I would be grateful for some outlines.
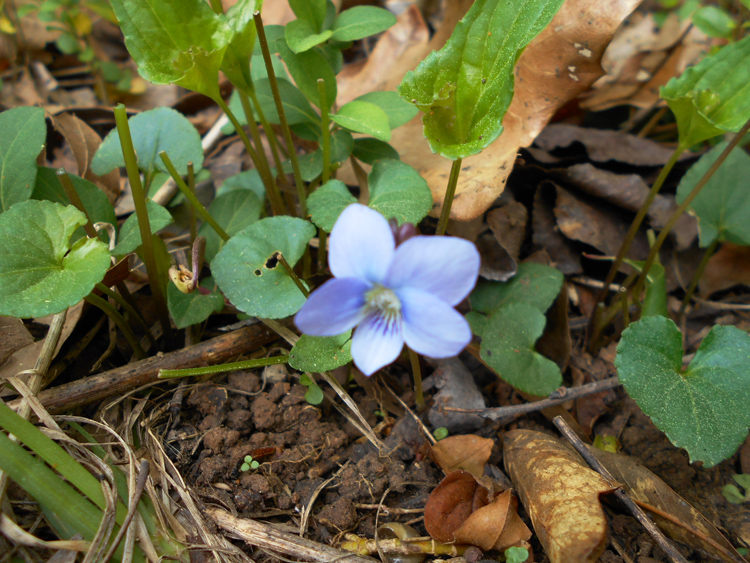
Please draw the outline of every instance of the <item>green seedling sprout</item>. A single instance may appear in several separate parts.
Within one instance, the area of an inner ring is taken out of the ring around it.
[[[260,466],[259,462],[253,459],[251,455],[246,455],[242,464],[239,471],[246,472],[251,469],[255,470]]]

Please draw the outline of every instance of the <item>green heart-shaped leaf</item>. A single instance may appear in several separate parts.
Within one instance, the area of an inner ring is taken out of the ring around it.
[[[354,141],[352,135],[347,131],[339,130],[334,132],[330,139],[331,143],[330,148],[330,160],[333,165],[339,164],[347,160],[351,153],[354,145]],[[298,159],[302,179],[307,182],[311,182],[323,173],[323,156],[322,149],[319,148],[313,152],[303,156]],[[289,169],[291,173],[291,163],[287,162]]]
[[[226,12],[226,21],[233,34],[221,63],[221,69],[230,81],[237,87],[248,93],[252,92],[253,85],[250,67],[251,58],[255,44],[257,35],[253,15],[255,11],[260,9],[260,3],[255,0],[240,0]]]
[[[470,300],[473,311],[488,314],[507,303],[520,302],[528,303],[536,307],[541,313],[545,313],[560,292],[564,278],[561,272],[555,268],[541,264],[531,263],[523,263],[518,265],[516,276],[506,282],[498,282],[485,280],[480,278],[475,288],[471,293]]]
[[[0,137],[0,167],[3,171],[0,175],[0,213],[6,211],[14,204],[28,200],[33,191],[37,172],[36,159],[44,146],[46,137],[46,128],[43,108],[19,107],[4,111],[0,115],[0,129],[3,133]]]
[[[352,152],[353,156],[363,162],[372,166],[377,160],[386,159],[400,160],[400,154],[389,143],[373,138],[359,138],[354,140],[354,146]]]
[[[312,49],[299,53],[294,53],[290,48],[285,40],[279,39],[277,45],[280,54],[289,72],[297,86],[310,102],[320,108],[320,97],[317,84],[318,79],[324,79],[328,107],[323,109],[329,110],[337,97],[337,87],[335,73],[325,56],[317,49]]]
[[[354,132],[366,134],[385,142],[389,141],[391,137],[391,129],[389,123],[389,118],[385,111],[373,103],[355,100],[346,104],[339,109],[337,113],[330,115],[331,120],[339,125],[348,129]]]
[[[692,14],[691,19],[694,25],[700,30],[710,37],[721,38],[731,38],[732,32],[736,26],[736,24],[730,15],[718,7],[709,5],[700,7]]]
[[[744,150],[737,148],[730,153],[725,161],[711,177],[691,204],[690,208],[699,218],[700,247],[707,247],[716,239],[742,245],[750,245],[750,192],[747,188],[747,180],[750,176],[750,158]],[[676,199],[681,204],[727,146],[726,142],[718,145],[698,160],[683,177],[678,187]]]
[[[358,40],[385,31],[396,23],[396,16],[388,10],[373,6],[356,6],[341,12],[336,18],[332,28],[334,40],[344,42]]]
[[[370,92],[358,97],[355,101],[361,101],[371,103],[381,108],[387,115],[390,129],[395,129],[405,124],[415,117],[419,111],[414,105],[405,101],[395,91],[378,91],[374,92]]]
[[[224,297],[219,291],[212,291],[205,296],[197,290],[189,294],[181,293],[173,283],[168,283],[167,288],[167,298],[169,311],[178,329],[184,328],[204,321],[213,313],[219,313],[224,308]],[[210,277],[201,282],[201,286],[209,289],[213,287],[213,282]]]
[[[675,115],[678,127],[680,145],[688,147],[727,131],[737,132],[750,117],[750,97],[747,93],[750,87],[747,78],[750,74],[750,35],[737,42],[726,46],[715,53],[702,59],[697,65],[688,68],[678,77],[672,79],[660,89],[660,95],[667,103]]]
[[[203,151],[200,136],[194,126],[180,113],[170,108],[164,107],[140,113],[128,120],[139,169],[150,176],[157,170],[168,172],[158,155],[162,151],[166,151],[180,175],[186,175],[188,163],[192,162],[196,172],[202,168],[203,160]],[[112,130],[103,141],[93,158],[91,168],[96,175],[104,175],[119,167],[125,166],[119,136],[116,130]]]
[[[139,73],[148,80],[157,84],[173,83],[203,94],[215,100],[219,98],[218,74],[225,52],[234,34],[224,17],[214,13],[205,0],[182,0],[169,2],[157,0],[110,0],[125,38],[126,47],[138,66]]]
[[[520,2],[493,0],[477,0],[456,27],[443,48],[428,55],[415,70],[407,73],[398,89],[398,93],[423,111],[424,132],[433,151],[453,160],[478,153],[494,141],[502,131],[502,121],[513,97],[514,79],[513,68],[523,49],[551,20],[564,0],[527,0]]]
[[[376,161],[368,177],[370,193],[368,206],[378,211],[387,218],[395,218],[399,225],[406,223],[418,224],[430,211],[433,205],[432,195],[427,183],[414,168],[398,160],[383,159]]]
[[[352,360],[350,351],[351,347],[351,330],[343,334],[331,337],[318,337],[306,335],[302,335],[291,351],[289,357],[289,365],[298,371],[315,372],[321,372],[331,370],[346,364]]]
[[[217,191],[217,197],[230,191],[243,189],[251,191],[255,194],[259,201],[265,201],[265,187],[258,171],[254,168],[225,179],[224,182]]]
[[[85,238],[70,246],[70,239],[75,230],[86,222],[86,216],[74,207],[46,201],[29,200],[17,204],[0,216],[0,314],[24,318],[41,316],[59,312],[77,303],[91,292],[95,284],[101,281],[110,264],[110,257],[106,246],[101,241]]]
[[[142,243],[137,215],[133,212],[126,220],[120,229],[118,242],[112,252],[113,256],[123,256],[135,251]],[[149,218],[149,223],[152,234],[157,232],[172,223],[173,219],[168,210],[149,199],[146,202]]]
[[[328,18],[328,8],[326,0],[290,0],[289,4],[298,19],[308,22],[316,33],[326,29],[326,21]]]
[[[331,232],[336,221],[343,210],[349,205],[358,201],[351,193],[345,184],[339,180],[330,180],[324,184],[311,194],[307,201],[308,209],[311,215],[311,220],[320,228],[327,232]]]
[[[315,46],[328,40],[332,35],[332,30],[325,30],[318,34],[313,24],[307,20],[301,19],[290,21],[285,27],[285,39],[291,50],[295,53],[301,53],[310,49]]]
[[[211,204],[208,211],[211,215],[230,237],[236,234],[259,219],[263,205],[256,195],[252,191],[245,189],[231,191],[217,197]],[[198,234],[206,238],[205,260],[210,264],[225,242],[214,230],[210,225],[204,223],[199,230]]]
[[[672,320],[657,316],[642,319],[632,324],[623,332],[615,361],[621,383],[639,406],[668,437],[675,446],[685,448],[692,461],[702,461],[708,468],[730,457],[747,437],[750,420],[750,335],[732,326],[714,326],[702,342],[688,368],[682,369],[682,335]]]
[[[481,358],[504,380],[521,391],[539,396],[549,395],[562,384],[562,375],[557,365],[534,350],[534,344],[544,331],[546,319],[536,306],[526,302],[517,301],[506,304],[488,315],[484,329],[480,351]]]
[[[316,231],[313,225],[305,220],[283,216],[262,219],[249,226],[229,240],[219,252],[211,265],[214,278],[225,295],[238,309],[252,316],[268,318],[283,318],[297,312],[306,299],[279,263],[276,253],[280,251],[292,268],[297,263]]]

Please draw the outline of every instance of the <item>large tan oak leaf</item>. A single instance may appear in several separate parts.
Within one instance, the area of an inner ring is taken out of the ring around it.
[[[481,153],[464,159],[451,212],[451,219],[467,221],[480,216],[503,191],[519,148],[529,146],[559,108],[585,91],[603,74],[601,59],[618,26],[639,4],[641,0],[568,0],[541,34],[531,42],[517,63],[514,99],[503,121],[504,131],[498,140]],[[340,77],[338,103],[342,104],[368,91],[395,89],[407,71],[412,69],[432,50],[441,48],[455,25],[472,3],[465,0],[451,2],[442,25],[432,40],[426,42],[424,30],[414,21],[420,19],[415,10],[404,12],[396,25],[383,36],[364,65],[344,70]],[[403,161],[416,168],[429,184],[435,203],[432,214],[437,214],[441,208],[452,162],[431,152],[423,133],[421,119],[418,117],[393,132],[391,143],[399,152]],[[343,180],[349,180],[347,173],[343,171]],[[406,43],[399,44],[399,37]]]

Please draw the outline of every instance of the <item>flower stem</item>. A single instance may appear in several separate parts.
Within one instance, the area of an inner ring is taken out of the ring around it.
[[[100,282],[96,284],[96,289],[97,289],[118,303],[139,325],[152,345],[156,345],[155,340],[147,324],[135,307],[119,294]]]
[[[258,37],[267,71],[269,82],[279,118],[281,128],[284,135],[285,141],[292,166],[302,218],[306,218],[308,214],[306,202],[306,194],[292,137],[286,117],[278,87],[277,81],[273,67],[269,48],[260,12],[255,12],[254,16]],[[325,107],[320,109],[325,112]]]
[[[461,168],[462,159],[460,158],[453,161],[449,179],[444,198],[440,217],[436,231],[436,235],[441,236],[445,234],[449,220],[452,204],[455,194],[457,183]]]
[[[318,271],[322,273],[325,269],[327,264],[327,242],[328,234],[324,229],[319,229],[319,235],[318,258]]]
[[[142,186],[135,152],[129,127],[126,109],[123,104],[119,104],[114,110],[117,129],[120,140],[127,173],[132,193],[142,241],[143,257],[158,317],[167,342],[171,343],[173,339],[173,334],[163,286],[159,277],[146,204],[146,195]]]
[[[305,297],[305,298],[309,297],[309,292],[300,279],[286,260],[281,252],[277,252],[276,256],[279,262],[288,274]]]
[[[595,301],[595,305],[602,301],[606,298],[607,289],[614,280],[624,259],[627,254],[638,231],[650,208],[653,201],[660,190],[664,182],[681,155],[686,150],[687,146],[679,145],[675,150],[668,161],[662,169],[637,213],[629,229],[605,279],[603,287],[599,292]]]
[[[224,100],[219,95],[215,100],[232,124],[240,138],[248,154],[252,160],[264,183],[274,215],[283,214],[283,204],[277,187],[268,169],[263,167],[260,161],[258,154],[252,145],[244,129],[234,114]],[[261,146],[258,150],[262,150]]]
[[[687,289],[679,311],[678,317],[682,319],[685,313],[687,307],[704,272],[709,260],[714,253],[719,242],[719,238],[715,238],[707,248],[699,265]]]
[[[277,171],[277,174],[280,174],[282,169],[282,162],[280,158],[278,144],[275,132],[272,126],[268,121],[263,111],[260,103],[255,92],[251,91],[249,94],[259,118],[261,124],[265,132],[274,160]]]
[[[321,109],[322,149],[323,164],[322,179],[323,184],[329,181],[331,172],[331,148],[330,143],[331,139],[330,134],[330,126],[329,115],[327,110],[328,106],[324,79],[317,79],[317,85],[320,99]]]
[[[232,371],[257,368],[271,365],[284,364],[288,363],[288,356],[274,356],[272,357],[255,359],[229,363],[213,366],[171,370],[159,370],[158,377],[161,379],[208,375]]]
[[[112,305],[104,299],[92,293],[84,298],[87,302],[101,309],[115,324],[122,332],[138,360],[146,358],[146,354],[126,321]]]
[[[425,407],[425,402],[423,393],[421,371],[418,354],[411,349],[407,347],[409,354],[412,370],[416,403],[418,411],[423,411]]]
[[[92,221],[81,200],[69,176],[64,168],[61,168],[56,171],[57,178],[70,201],[79,211],[83,212],[86,217],[87,221],[84,227],[85,231],[89,238],[97,239],[98,235],[96,230],[93,225]]]
[[[173,179],[182,193],[202,219],[207,222],[224,241],[228,241],[230,237],[216,221],[201,203],[183,180],[176,169],[171,160],[165,151],[161,151],[159,155]]]
[[[750,119],[743,126],[741,130],[734,136],[727,146],[691,191],[690,193],[672,214],[657,238],[650,251],[637,282],[634,287],[634,294],[638,295],[644,284],[649,271],[655,260],[661,247],[674,226],[682,215],[689,207],[692,202],[699,194],[705,185],[723,163],[735,147],[739,145],[745,135],[750,129]]]

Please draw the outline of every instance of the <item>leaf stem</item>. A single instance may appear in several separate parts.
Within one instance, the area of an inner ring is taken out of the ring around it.
[[[156,342],[146,322],[137,310],[122,296],[108,287],[104,283],[100,282],[96,284],[96,288],[103,293],[117,302],[127,313],[131,315],[141,328],[152,345],[156,346]]]
[[[330,121],[327,109],[328,105],[324,79],[317,79],[317,85],[320,99],[321,109],[322,147],[323,166],[322,177],[322,183],[324,184],[329,181],[331,172],[331,160],[330,162],[331,152]]]
[[[190,240],[189,238],[190,245],[192,245],[197,235],[197,227],[196,212],[194,206],[189,206],[189,222]],[[189,162],[187,166],[188,175],[187,176],[188,179],[187,184],[189,189],[192,194],[196,195],[195,176],[193,163]]]
[[[144,262],[158,316],[166,339],[169,344],[173,341],[173,334],[164,291],[158,271],[146,204],[146,198],[141,181],[135,152],[129,127],[126,109],[123,104],[119,104],[114,110],[117,129],[120,140],[127,173],[132,193],[141,236]]]
[[[410,348],[407,347],[411,364],[414,387],[415,395],[415,400],[418,411],[423,411],[425,407],[425,402],[423,393],[421,371],[418,354]]]
[[[319,229],[318,261],[318,271],[322,273],[325,269],[327,264],[327,242],[328,234],[324,229]]]
[[[309,292],[300,279],[286,260],[281,252],[277,252],[276,256],[279,262],[288,274],[305,297],[305,298],[309,297]]]
[[[92,293],[84,298],[87,302],[99,308],[120,328],[133,351],[135,355],[139,360],[148,357],[138,341],[127,322],[113,306],[103,298]]]
[[[718,236],[707,248],[697,269],[687,289],[680,308],[678,316],[681,321],[685,313],[687,306],[691,300],[696,288],[711,257],[714,253],[719,242]]]
[[[440,217],[436,231],[436,235],[441,236],[445,234],[450,216],[450,213],[454,197],[461,168],[462,159],[459,158],[453,161],[449,179],[444,198]]]
[[[64,168],[59,168],[56,172],[58,180],[69,199],[74,206],[86,216],[87,221],[84,227],[85,231],[89,238],[98,239],[98,234],[93,225],[91,218],[85,208],[68,174]]]
[[[279,90],[278,85],[273,66],[262,19],[260,12],[255,12],[254,17],[258,37],[267,71],[269,81],[284,137],[292,167],[302,217],[306,218],[308,214],[306,202],[306,194],[292,137],[286,117]],[[320,110],[325,112],[325,107]]]
[[[668,161],[663,168],[652,186],[646,198],[639,209],[629,229],[605,279],[603,287],[599,292],[595,301],[595,305],[604,300],[607,294],[607,289],[614,280],[621,265],[628,252],[637,233],[650,208],[653,201],[663,185],[667,177],[678,160],[687,147],[683,145],[679,145],[675,150]]]
[[[682,203],[674,211],[661,231],[651,249],[644,265],[640,276],[634,287],[634,294],[638,295],[644,284],[650,268],[653,264],[661,247],[674,226],[682,215],[689,207],[692,202],[699,194],[702,189],[726,159],[734,148],[739,144],[750,129],[750,119],[743,126],[741,130],[735,135],[722,152],[717,159],[706,172]]]
[[[219,95],[215,100],[231,122],[245,147],[246,151],[251,158],[265,185],[274,215],[282,214],[283,206],[278,190],[269,170],[261,165],[258,154],[252,145],[244,129],[234,114],[224,100]]]
[[[256,93],[252,90],[249,94],[264,130],[273,156],[277,171],[277,174],[280,174],[282,170],[282,162],[279,153],[279,147],[275,132],[272,126],[268,121],[263,110]]]
[[[228,241],[230,237],[210,214],[197,198],[180,176],[168,155],[165,151],[160,151],[159,155],[162,161],[180,190],[203,220],[207,222],[224,241]]]
[[[159,370],[158,377],[162,379],[173,378],[208,375],[246,369],[252,369],[272,365],[288,363],[288,356],[273,356],[273,357],[248,360],[204,367],[172,370]]]

